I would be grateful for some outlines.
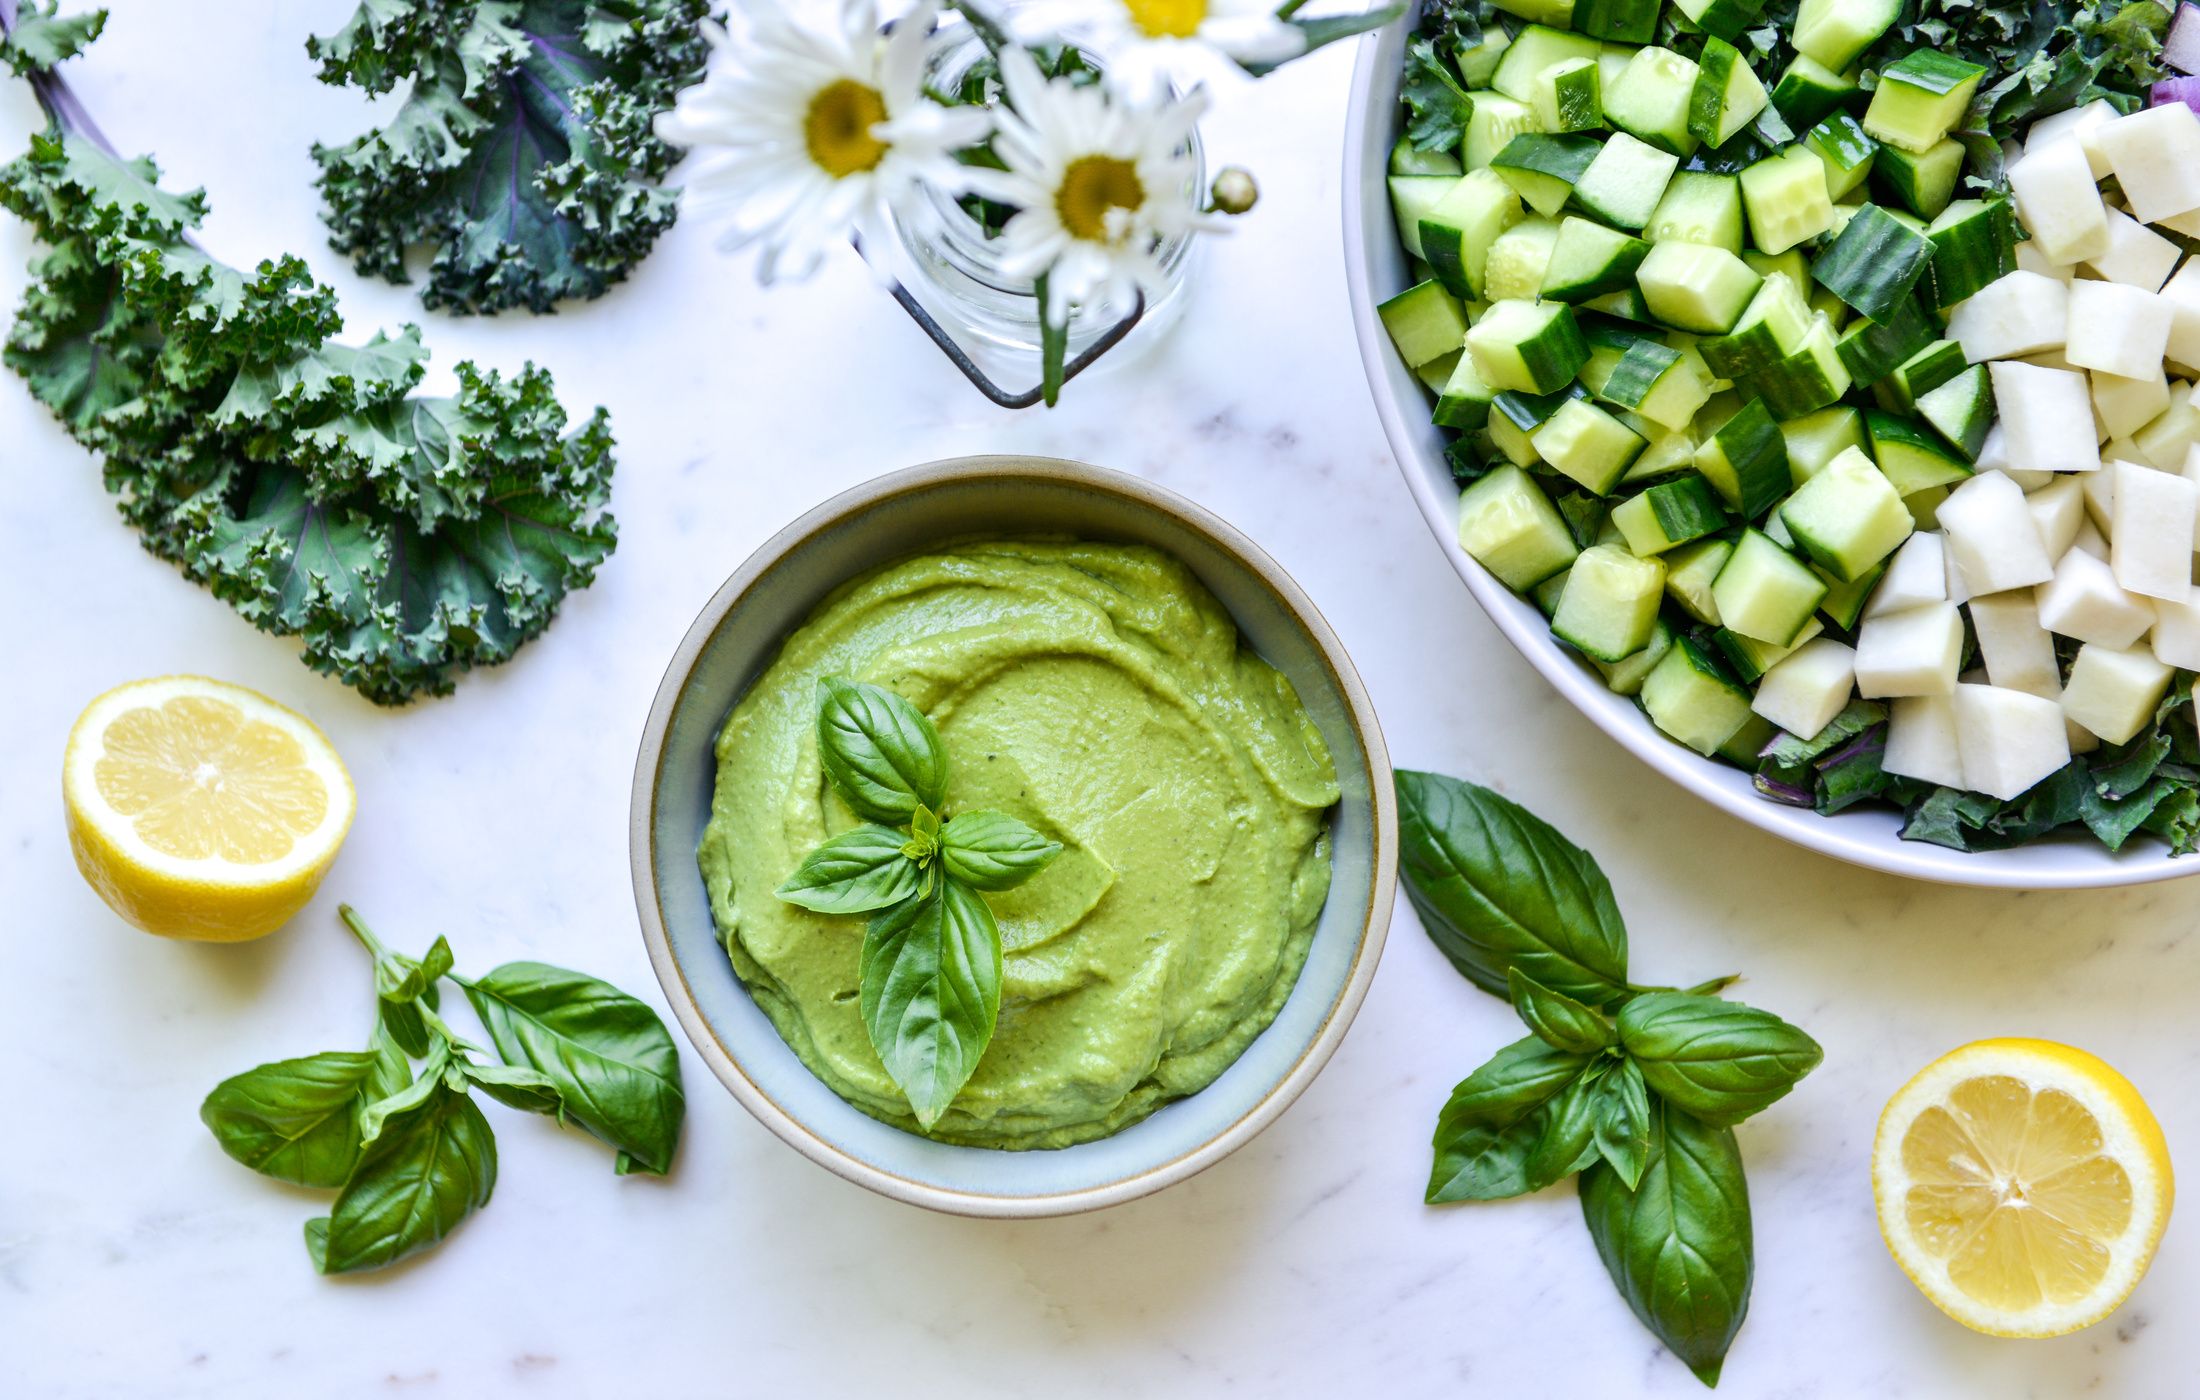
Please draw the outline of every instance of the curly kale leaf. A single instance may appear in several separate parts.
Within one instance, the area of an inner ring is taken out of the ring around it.
[[[455,397],[415,396],[427,354],[414,327],[351,347],[330,340],[341,327],[333,295],[295,258],[265,261],[249,274],[218,264],[189,239],[207,208],[202,195],[165,192],[152,162],[117,158],[83,134],[58,125],[0,173],[0,203],[29,222],[46,245],[9,335],[4,358],[79,442],[103,454],[106,483],[152,553],[171,560],[264,631],[301,639],[305,661],[383,704],[449,690],[464,669],[501,662],[547,626],[566,593],[587,585],[616,542],[608,505],[613,445],[602,410],[571,434],[548,375],[530,366],[510,379],[461,363]]]
[[[79,53],[100,35],[109,14],[104,9],[64,18],[57,15],[59,0],[24,0],[9,30],[6,44],[0,47],[0,57],[19,77],[47,69]]]
[[[517,305],[546,313],[561,299],[599,297],[637,264],[676,217],[677,191],[657,184],[679,154],[652,132],[653,117],[701,75],[708,49],[698,24],[709,14],[710,0],[364,0],[341,31],[307,42],[324,81],[384,93],[409,80],[409,93],[389,123],[340,147],[314,146],[333,244],[365,274],[407,282],[407,251],[419,244],[436,249],[421,299],[430,308],[488,315]]]

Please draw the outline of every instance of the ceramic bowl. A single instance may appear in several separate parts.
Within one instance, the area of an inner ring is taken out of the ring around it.
[[[1396,826],[1390,766],[1369,700],[1337,638],[1296,584],[1250,540],[1207,511],[1139,479],[1071,462],[997,455],[944,461],[891,474],[829,500],[765,543],[710,600],[674,655],[649,716],[637,764],[631,819],[632,867],[643,935],[670,1004],[701,1057],[740,1102],[784,1141],[841,1176],[893,1198],[946,1212],[1024,1218],[1069,1213],[1123,1202],[1194,1175],[1253,1138],[1304,1090],[1342,1040],[1374,973],[1393,903]],[[850,577],[948,538],[978,534],[1053,534],[1154,545],[1183,560],[1234,616],[1245,640],[1291,681],[1334,755],[1343,795],[1333,817],[1334,881],[1301,978],[1274,1022],[1215,1083],[1109,1138],[1064,1149],[1016,1152],[936,1143],[875,1121],[841,1100],[794,1056],[733,973],[712,920],[695,860],[714,786],[713,742],[727,714],[791,632],[830,590]]]
[[[1747,772],[1705,759],[1660,734],[1632,699],[1612,693],[1588,662],[1555,642],[1541,613],[1482,568],[1457,544],[1456,519],[1459,490],[1443,457],[1444,433],[1432,424],[1426,391],[1394,352],[1373,308],[1409,284],[1406,256],[1398,243],[1386,185],[1388,154],[1401,133],[1398,96],[1402,62],[1413,16],[1409,15],[1361,41],[1350,98],[1342,183],[1346,272],[1357,339],[1383,431],[1421,512],[1468,588],[1507,639],[1574,707],[1656,771],[1732,816],[1797,845],[1871,869],[1947,884],[2037,890],[2127,885],[2200,872],[2200,856],[2172,859],[2161,842],[2142,836],[2113,854],[2086,836],[2064,836],[2004,852],[1967,853],[1899,839],[1900,815],[1890,810],[1857,809],[1829,817],[1758,797]]]

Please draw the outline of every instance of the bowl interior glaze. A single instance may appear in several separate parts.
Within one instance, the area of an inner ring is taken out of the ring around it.
[[[1045,458],[965,458],[889,475],[826,503],[764,545],[714,597],[673,657],[645,733],[634,789],[633,862],[643,930],[668,997],[696,1048],[733,1093],[782,1139],[843,1176],[902,1201],[970,1215],[1035,1216],[1095,1208],[1149,1192],[1199,1171],[1257,1133],[1300,1092],[1339,1042],[1373,975],[1392,905],[1395,827],[1387,753],[1363,691],[1335,637],[1292,581],[1249,541],[1213,516],[1138,479]],[[1247,643],[1289,678],[1334,755],[1344,797],[1333,815],[1334,882],[1299,983],[1272,1025],[1208,1088],[1107,1139],[1060,1150],[1014,1152],[934,1143],[873,1120],[843,1102],[799,1061],[751,999],[720,946],[694,856],[709,814],[715,767],[712,744],[727,714],[788,635],[834,587],[865,570],[958,536],[1069,535],[1157,546],[1184,560],[1233,615]]]
[[[1899,839],[1900,813],[1858,808],[1829,818],[1758,797],[1749,773],[1702,758],[1660,734],[1632,699],[1612,693],[1592,666],[1554,640],[1541,613],[1490,575],[1457,544],[1456,521],[1459,491],[1444,457],[1445,433],[1432,423],[1425,389],[1394,352],[1374,306],[1409,285],[1407,258],[1398,241],[1387,189],[1387,155],[1402,132],[1398,96],[1404,53],[1414,14],[1361,41],[1352,85],[1344,154],[1343,209],[1346,273],[1356,336],[1384,434],[1425,519],[1468,588],[1506,638],[1575,708],[1653,769],[1725,812],[1796,845],[1875,870],[1939,883],[2030,890],[2119,886],[2200,873],[2200,856],[2173,859],[2162,842],[2142,835],[2114,854],[2084,835],[2065,835],[2011,850],[1967,853]]]

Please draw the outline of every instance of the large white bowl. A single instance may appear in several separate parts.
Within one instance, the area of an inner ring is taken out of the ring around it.
[[[2114,855],[2084,836],[2064,836],[2004,852],[1966,853],[1899,839],[1900,815],[1888,810],[1852,810],[1829,818],[1757,796],[1749,774],[1700,757],[1661,735],[1631,699],[1612,693],[1591,665],[1553,640],[1544,616],[1476,563],[1457,543],[1456,512],[1459,492],[1443,456],[1444,434],[1432,424],[1426,391],[1395,353],[1373,308],[1408,283],[1406,256],[1399,246],[1385,182],[1388,154],[1400,134],[1398,93],[1405,46],[1415,16],[1408,16],[1361,41],[1352,88],[1344,155],[1343,204],[1346,269],[1357,338],[1378,414],[1392,450],[1423,515],[1475,598],[1520,653],[1577,709],[1659,773],[1735,817],[1800,846],[1876,870],[1943,883],[2034,890],[2133,885],[2200,872],[2200,855],[2172,859],[2161,842],[2143,834]]]

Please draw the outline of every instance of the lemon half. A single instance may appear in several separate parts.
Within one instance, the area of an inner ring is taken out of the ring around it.
[[[2173,1177],[2166,1142],[2158,1123],[2130,1082],[2099,1058],[2065,1045],[2034,1039],[1994,1039],[1963,1046],[1926,1067],[1893,1097],[1880,1120],[1871,1172],[1881,1229],[1894,1258],[1926,1296],[1957,1321],[1982,1332],[2011,1337],[2050,1337],[2074,1331],[2103,1319],[2129,1296],[2151,1261],[2172,1209]]]
[[[253,939],[280,927],[311,898],[336,855],[356,810],[355,790],[335,749],[310,721],[256,692],[201,676],[170,676],[134,682],[109,691],[88,705],[71,732],[64,761],[63,791],[70,842],[82,875],[117,914],[141,929],[167,937],[219,941]]]

